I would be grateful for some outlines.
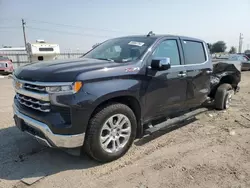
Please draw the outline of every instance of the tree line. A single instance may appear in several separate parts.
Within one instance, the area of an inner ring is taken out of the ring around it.
[[[208,44],[209,49],[211,53],[218,53],[225,52],[227,48],[226,43],[223,41],[218,41],[214,43],[213,44],[209,43]],[[237,52],[237,51],[236,47],[232,46],[229,51],[229,53],[233,54]],[[244,54],[245,53],[246,54],[250,54],[250,50],[245,50]]]

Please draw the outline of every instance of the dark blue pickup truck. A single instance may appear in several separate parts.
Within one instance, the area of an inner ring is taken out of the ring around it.
[[[150,32],[148,35],[134,36],[127,36],[108,40],[96,46],[80,58],[76,59],[50,61],[33,63],[16,69],[13,75],[13,83],[16,93],[13,106],[16,125],[19,129],[34,137],[40,142],[50,147],[65,148],[80,148],[94,159],[104,162],[115,160],[125,154],[132,144],[135,138],[140,138],[144,135],[188,118],[202,112],[201,108],[208,100],[214,102],[214,107],[221,110],[229,107],[232,96],[238,88],[241,77],[240,72],[231,64],[217,64],[213,66],[207,45],[204,41],[195,38],[167,35],[156,35]],[[167,120],[165,124],[154,123],[162,119]]]

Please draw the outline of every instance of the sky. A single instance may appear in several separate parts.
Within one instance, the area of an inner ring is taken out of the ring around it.
[[[92,0],[90,1],[84,0],[0,0],[0,46],[4,45],[9,46],[24,46],[24,42],[21,24],[22,17],[26,23],[26,33],[28,42],[35,42],[36,39],[43,39],[50,43],[56,43],[60,45],[61,51],[84,51],[88,50],[96,43],[102,42],[110,38],[114,37],[138,34],[146,35],[150,30],[157,34],[171,34],[182,35],[199,38],[211,43],[221,40],[225,41],[228,47],[234,46],[238,48],[239,34],[243,32],[243,51],[250,47],[250,0],[182,0],[156,0],[152,1],[146,0]]]

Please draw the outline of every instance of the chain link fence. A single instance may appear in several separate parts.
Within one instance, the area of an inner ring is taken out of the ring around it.
[[[28,56],[28,54],[24,52],[17,52],[15,53],[11,52],[13,53],[8,53],[0,54],[1,55],[5,56],[12,60],[14,67],[14,68],[18,68],[19,66],[23,66],[29,63]],[[82,53],[80,52],[75,53],[69,52],[71,53],[59,53],[61,54],[57,55],[57,59],[65,59],[78,58],[84,54],[82,51]]]

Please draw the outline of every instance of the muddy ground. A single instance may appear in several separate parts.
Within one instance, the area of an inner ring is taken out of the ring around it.
[[[164,187],[179,188],[194,188],[198,187],[207,188],[213,188],[217,187],[222,188],[250,188],[250,78],[250,72],[244,72],[242,76],[241,91],[234,96],[232,107],[226,111],[217,111],[213,110],[197,116],[197,120],[186,125],[180,125],[174,128],[166,130],[140,140],[136,140],[133,146],[126,155],[117,161],[106,164],[100,164],[92,160],[85,156],[81,158],[69,155],[62,151],[44,147],[28,136],[20,132],[14,125],[11,105],[14,94],[11,84],[11,80],[6,78],[0,80],[1,91],[0,92],[0,188],[4,188],[13,187],[17,188],[30,187],[35,188],[64,187],[77,188],[81,187],[96,188],[116,187],[127,188],[131,187],[150,188]]]

